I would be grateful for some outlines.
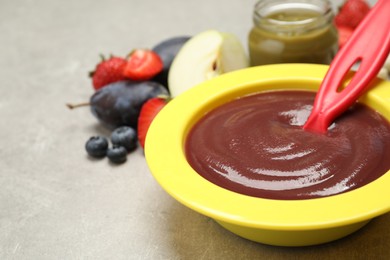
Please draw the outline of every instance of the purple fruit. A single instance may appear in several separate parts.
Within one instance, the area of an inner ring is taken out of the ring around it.
[[[191,37],[189,36],[179,36],[171,38],[170,38],[163,41],[158,44],[151,49],[156,52],[159,55],[163,62],[164,66],[163,65],[163,69],[158,75],[157,74],[153,80],[158,82],[165,86],[166,87],[168,87],[168,74],[173,60],[181,48]]]
[[[111,129],[114,129],[120,126],[129,126],[137,130],[138,117],[142,106],[148,99],[161,95],[169,95],[167,89],[162,85],[156,82],[148,81],[137,82],[131,81],[121,81],[112,83],[100,89],[93,94],[90,99],[91,112],[101,123]]]

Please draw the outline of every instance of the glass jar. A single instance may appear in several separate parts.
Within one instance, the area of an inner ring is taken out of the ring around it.
[[[278,63],[309,63],[330,64],[338,49],[338,34],[333,22],[334,16],[330,2],[326,0],[259,0],[255,6],[253,14],[254,25],[249,34],[249,53],[251,61],[251,66]]]

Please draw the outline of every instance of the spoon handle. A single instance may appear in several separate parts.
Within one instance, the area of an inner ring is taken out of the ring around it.
[[[334,58],[315,98],[313,109],[307,121],[303,127],[306,130],[322,133],[326,132],[328,127],[333,121],[338,116],[346,110],[367,90],[372,79],[375,78],[383,65],[390,51],[390,0],[379,0],[355,30],[348,42],[341,48]],[[355,63],[360,63],[357,71],[344,89],[341,89],[341,85],[346,75]]]

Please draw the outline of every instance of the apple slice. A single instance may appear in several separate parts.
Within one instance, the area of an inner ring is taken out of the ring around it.
[[[174,59],[171,66],[168,77],[168,87],[172,97],[179,95],[190,88],[202,82],[228,72],[247,67],[249,66],[249,61],[244,48],[238,38],[234,34],[220,32],[215,30],[207,30],[194,36],[184,44]]]

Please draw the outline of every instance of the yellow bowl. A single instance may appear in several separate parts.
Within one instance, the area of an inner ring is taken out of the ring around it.
[[[277,200],[257,198],[236,193],[220,187],[203,178],[191,168],[186,159],[184,145],[188,131],[205,113],[234,98],[267,90],[286,89],[317,90],[328,68],[323,65],[293,64],[285,65],[270,65],[250,68],[226,74],[198,85],[172,100],[157,116],[150,127],[147,137],[145,151],[146,159],[152,173],[161,186],[173,197],[186,206],[213,219],[228,230],[247,239],[271,245],[288,246],[304,246],[324,243],[341,238],[359,229],[373,218],[390,211],[390,171],[378,179],[358,189],[334,196],[303,200]],[[390,82],[376,80],[375,85],[361,100],[379,112],[390,121]]]

